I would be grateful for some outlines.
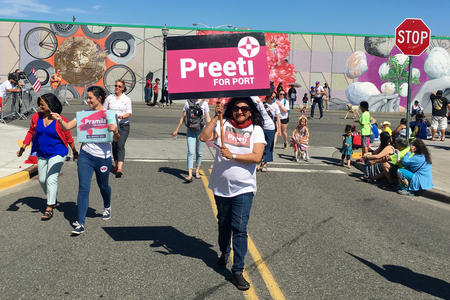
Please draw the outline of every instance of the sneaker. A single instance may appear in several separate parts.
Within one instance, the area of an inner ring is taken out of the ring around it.
[[[230,253],[222,253],[218,260],[217,264],[220,266],[226,266],[230,255]]]
[[[72,225],[71,223],[72,227],[76,228],[75,227],[81,226],[80,225],[78,221],[74,221],[73,223],[72,221]]]
[[[234,283],[239,290],[247,290],[250,288],[250,284],[249,283],[244,277],[242,273],[237,273],[233,272],[232,275],[232,276]]]
[[[397,192],[398,194],[403,195],[409,196],[413,196],[415,195],[407,190],[401,189],[400,188]]]
[[[84,226],[79,224],[78,225],[78,226],[74,228],[75,229],[71,231],[72,235],[79,235],[83,233],[84,233]]]
[[[111,207],[107,208],[104,208],[103,214],[102,215],[102,219],[105,220],[105,221],[110,219],[111,217]]]

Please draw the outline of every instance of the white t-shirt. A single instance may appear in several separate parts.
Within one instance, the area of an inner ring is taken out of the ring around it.
[[[132,115],[132,107],[131,100],[127,95],[123,94],[118,98],[117,99],[115,94],[112,94],[107,97],[106,98],[104,103],[103,106],[106,110],[111,110],[115,111],[117,116],[122,116],[128,113]],[[129,121],[127,120],[123,122],[121,123],[126,123]]]
[[[275,118],[279,115],[281,115],[281,111],[278,105],[275,101],[270,104],[268,102],[267,104],[271,112],[273,117]]]
[[[82,143],[81,147],[81,151],[82,150],[86,152],[93,156],[105,159],[111,157],[112,145],[111,143],[106,142],[104,143]],[[85,110],[88,111],[92,111],[92,109],[88,109],[90,110]]]
[[[250,192],[255,193],[257,189],[256,182],[256,163],[249,164],[241,163],[234,160],[229,160],[221,156],[220,150],[216,149],[216,152],[214,164],[210,179],[209,187],[213,192],[214,195],[225,197],[231,197]],[[225,146],[234,154],[248,154],[253,152],[253,145],[256,143],[266,144],[263,129],[259,126],[250,125],[246,128],[241,129],[233,127],[230,122],[224,119],[224,132]],[[220,125],[218,122],[215,129],[218,137],[215,143],[221,146],[220,129]]]
[[[13,87],[9,80],[4,81],[1,85],[0,83],[0,97],[3,98],[4,98],[6,93],[8,89],[13,89]]]
[[[283,107],[288,110],[285,112],[283,112],[279,107],[280,111],[280,119],[287,119],[289,116],[289,112],[290,108],[289,106],[289,102],[285,97],[283,100],[277,99],[276,102],[280,102]]]
[[[315,88],[315,93],[316,93],[314,97],[315,98],[322,98],[323,96],[324,95],[320,93],[324,92],[324,88],[321,86],[317,86],[319,87]]]
[[[209,108],[208,101],[200,99],[196,99],[195,102],[197,104],[198,104],[203,101],[203,102],[200,106],[202,110],[203,114],[203,116],[206,116],[207,112],[208,114],[210,110]],[[185,102],[183,109],[183,111],[187,112],[189,108],[189,104],[190,100],[189,100]]]

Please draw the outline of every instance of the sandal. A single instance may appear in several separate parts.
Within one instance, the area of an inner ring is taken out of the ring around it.
[[[123,173],[122,169],[117,169],[116,173],[115,174],[116,179],[117,178],[121,178],[123,174]]]
[[[188,176],[187,175],[184,179],[186,183],[191,183],[193,180],[193,178]]]
[[[200,173],[196,173],[195,176],[196,179],[201,179],[201,177]]]
[[[47,208],[44,213],[41,217],[41,220],[44,221],[50,220],[53,216],[53,207],[47,207]]]
[[[263,165],[261,168],[261,172],[267,173],[266,172],[268,171],[267,166],[268,165]]]

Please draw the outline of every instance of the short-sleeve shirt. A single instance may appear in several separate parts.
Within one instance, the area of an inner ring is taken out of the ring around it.
[[[277,99],[276,101],[281,103],[281,105],[288,111],[284,112],[280,109],[280,119],[287,119],[289,116],[289,111],[290,107],[289,105],[289,101],[286,99],[281,100]]]
[[[320,93],[324,92],[324,88],[321,86],[317,86],[319,87],[315,88],[315,93],[314,97],[315,99],[319,99],[323,97],[323,94]]]
[[[117,116],[122,116],[126,114],[132,114],[132,105],[131,100],[127,95],[123,94],[118,98],[117,98],[115,94],[112,94],[107,97],[106,98],[104,103],[103,106],[106,110],[111,110],[115,111]]]
[[[256,163],[241,163],[234,160],[229,160],[223,157],[218,149],[216,151],[215,160],[210,179],[209,188],[213,191],[214,195],[225,197],[233,197],[242,194],[251,192],[255,193],[257,189],[256,182]],[[253,152],[254,143],[259,143],[266,144],[263,130],[260,126],[252,125],[242,129],[234,127],[229,121],[224,120],[224,142],[226,147],[234,154],[248,154]],[[215,143],[221,146],[220,129],[220,124],[217,124],[215,130],[218,137]]]
[[[202,110],[203,114],[203,116],[207,116],[205,115],[210,111],[208,103],[206,100],[196,99],[195,103],[198,104],[201,102],[202,102],[200,106]],[[183,111],[187,112],[189,108],[189,100],[185,102],[183,109]]]
[[[289,98],[292,100],[295,100],[296,98],[296,94],[297,92],[295,88],[291,87],[288,91]]]
[[[362,113],[359,121],[360,123],[360,131],[362,136],[370,136],[371,134],[370,115],[371,114],[367,111],[366,111]]]
[[[158,93],[159,85],[160,84],[156,83],[153,85],[153,91],[156,95]]]
[[[431,94],[430,97],[430,98],[432,102],[432,116],[439,116],[443,117],[447,116],[447,109],[448,103],[449,103],[447,98],[443,97],[439,97],[435,95]]]
[[[4,98],[6,93],[8,89],[13,89],[13,87],[9,80],[4,81],[1,85],[0,83],[0,97],[3,98]]]
[[[263,129],[266,130],[275,130],[275,124],[273,118],[271,118],[268,112],[269,110],[273,117],[273,115],[271,109],[268,105],[269,104],[263,104],[262,102],[258,102],[254,104],[257,106],[258,110],[261,114],[264,120],[264,125]],[[266,111],[265,105],[267,106],[267,110]]]

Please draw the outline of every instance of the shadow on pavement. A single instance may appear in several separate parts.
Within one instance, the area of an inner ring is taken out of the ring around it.
[[[450,150],[450,146],[436,145],[427,145],[427,147],[430,147],[438,149],[446,150]]]
[[[25,197],[17,200],[8,207],[5,211],[17,211],[20,209],[19,205],[26,205],[31,208],[35,210],[34,212],[44,213],[46,206],[46,199],[38,197]],[[71,223],[77,218],[77,205],[73,202],[57,202],[55,209],[56,210],[63,213],[65,219]],[[90,218],[101,217],[103,214],[96,213],[95,209],[89,207],[86,216]]]
[[[321,160],[323,163],[331,165],[335,165],[339,166],[341,162],[341,160],[336,158],[329,157],[317,156],[311,156],[311,159],[314,159]]]
[[[171,226],[138,226],[136,227],[102,227],[105,231],[113,240],[118,242],[129,241],[153,241],[150,245],[151,248],[162,248],[155,251],[156,252],[165,255],[180,255],[194,258],[202,260],[207,266],[223,276],[226,280],[231,281],[231,273],[228,269],[219,267],[217,264],[218,257],[217,252],[211,248],[214,246],[196,237],[186,235],[175,228]]]
[[[176,168],[164,167],[160,167],[158,170],[158,172],[162,172],[165,173],[170,174],[178,178],[184,180],[185,178],[181,175],[186,175],[189,173],[185,170],[183,170]]]
[[[414,272],[408,268],[395,265],[384,265],[380,267],[371,262],[366,260],[351,253],[345,252],[367,266],[389,281],[392,282],[401,284],[418,292],[423,292],[442,299],[449,299],[450,295],[450,284],[446,281],[422,274]]]

